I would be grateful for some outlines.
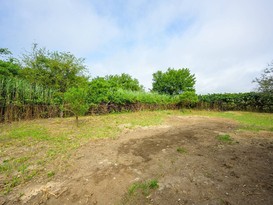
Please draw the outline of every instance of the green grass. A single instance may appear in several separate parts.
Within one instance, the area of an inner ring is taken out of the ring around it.
[[[158,182],[156,179],[152,179],[152,180],[144,182],[139,182],[132,184],[129,188],[128,193],[129,195],[133,195],[140,191],[140,192],[146,196],[148,196],[150,194],[151,190],[155,189],[159,187]]]
[[[181,147],[178,147],[177,149],[177,153],[178,152],[182,154],[185,154],[187,152],[185,148]]]
[[[190,110],[192,111],[187,110],[180,114],[185,115],[197,115],[215,117],[219,117],[231,119],[237,121],[240,125],[240,129],[254,131],[266,130],[267,131],[273,131],[273,114],[269,113],[258,113],[252,112],[232,111],[222,112],[210,111],[206,111]]]
[[[229,143],[230,143],[234,140],[229,136],[231,135],[225,134],[221,134],[223,135],[218,135],[217,138],[220,142]]]

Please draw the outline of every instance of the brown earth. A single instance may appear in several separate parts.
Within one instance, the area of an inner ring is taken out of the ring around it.
[[[225,205],[232,204],[269,204],[273,204],[273,132],[260,132],[240,131],[236,130],[237,125],[232,121],[225,119],[202,117],[172,117],[162,126],[138,128],[126,131],[116,139],[109,139],[95,140],[84,146],[72,155],[66,171],[58,174],[50,181],[37,180],[16,188],[10,198],[0,199],[0,204],[59,204],[65,205],[84,204],[169,204],[221,204]],[[139,191],[130,195],[128,191],[130,186],[136,182],[144,182],[152,179],[158,180],[159,187],[146,195]],[[217,138],[218,134],[229,134],[233,140],[231,143],[220,142]],[[176,150],[180,147],[186,149],[186,153],[181,153]],[[19,198],[19,193],[25,193]]]

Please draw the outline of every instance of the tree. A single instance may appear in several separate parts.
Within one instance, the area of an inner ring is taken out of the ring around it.
[[[56,51],[52,52],[49,51],[44,48],[38,48],[37,44],[34,44],[31,52],[23,55],[24,70],[22,70],[22,74],[28,81],[32,83],[34,82],[55,90],[55,102],[61,106],[60,118],[63,116],[63,109],[62,111],[63,103],[63,95],[69,88],[74,87],[80,87],[87,84],[89,78],[84,75],[84,73],[87,69],[82,58],[77,58],[72,54],[68,52],[60,52]]]
[[[180,104],[183,106],[181,107],[185,107],[189,108],[193,105],[198,102],[198,97],[194,91],[186,91],[184,92],[180,95],[179,96]]]
[[[100,103],[108,103],[109,101],[109,97],[110,93],[115,91],[118,90],[114,87],[112,87],[110,83],[103,77],[99,77],[92,79],[92,80],[88,85],[88,99],[89,103],[99,104]]]
[[[0,63],[0,76],[11,77],[16,77],[20,75],[21,66],[20,65],[17,59],[16,59],[10,56],[13,54],[6,48],[0,48],[0,58],[1,56]]]
[[[272,93],[273,95],[273,60],[270,65],[269,63],[267,68],[263,70],[263,72],[260,77],[261,78],[256,78],[252,81],[258,83],[258,90],[259,92],[268,93]]]
[[[83,75],[87,68],[84,64],[84,59],[80,58],[77,58],[72,54],[68,52],[60,52],[56,51],[52,52],[49,51],[44,48],[38,48],[35,43],[31,52],[23,55],[23,61],[25,67],[23,71],[25,78],[31,82],[35,82],[57,90],[62,93],[66,92],[68,88],[78,86],[82,84],[87,83],[87,77]]]
[[[89,105],[87,101],[87,89],[83,88],[79,88],[73,87],[71,88],[69,88],[64,94],[64,98],[66,105],[65,104],[66,109],[70,111],[75,115],[76,119],[76,124],[78,127],[78,117],[84,115],[88,111],[89,107]]]
[[[113,97],[113,94],[120,90],[133,91],[143,91],[143,86],[140,85],[137,79],[133,79],[130,75],[124,73],[120,75],[108,75],[104,77],[100,77],[94,78],[90,83],[89,81],[88,95],[88,99],[90,103],[98,104],[101,103],[106,103],[110,102],[110,98]]]
[[[104,78],[110,83],[112,87],[120,88],[124,90],[137,91],[143,91],[143,86],[139,84],[139,82],[138,80],[133,78],[129,75],[124,73],[120,74],[122,75],[109,75]]]
[[[176,70],[171,68],[168,68],[168,69],[165,73],[161,71],[157,71],[157,72],[153,74],[153,86],[152,91],[157,92],[161,94],[177,95],[187,91],[195,91],[194,87],[196,80],[195,75],[190,73],[190,71],[188,68],[184,68]]]

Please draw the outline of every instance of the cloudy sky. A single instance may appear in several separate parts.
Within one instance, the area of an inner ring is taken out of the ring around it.
[[[197,93],[232,92],[242,92],[251,91],[256,87],[251,81],[260,75],[261,71],[273,60],[273,0],[268,0],[0,0],[0,47],[8,47],[16,57],[26,50],[30,50],[32,43],[38,43],[40,47],[45,47],[50,50],[67,51],[84,58],[92,77],[116,74],[127,73],[140,81],[147,89],[151,88],[153,73],[159,70],[165,71],[168,67],[177,68],[189,68],[196,76],[197,80],[196,87]]]

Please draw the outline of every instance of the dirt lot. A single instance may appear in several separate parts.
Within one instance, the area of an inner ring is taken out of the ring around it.
[[[49,181],[38,179],[16,187],[10,196],[0,199],[0,204],[72,204],[169,204],[248,204],[273,204],[273,132],[260,132],[238,131],[236,123],[227,119],[187,116],[189,117],[170,117],[163,126],[138,128],[131,130],[127,130],[116,139],[109,139],[95,140],[84,146],[73,154],[66,169],[62,173],[58,173]],[[145,182],[152,179],[157,180],[159,187],[144,194],[140,189],[129,195],[128,191],[133,184]],[[229,142],[220,141],[217,136],[223,134],[229,134],[233,140]]]

